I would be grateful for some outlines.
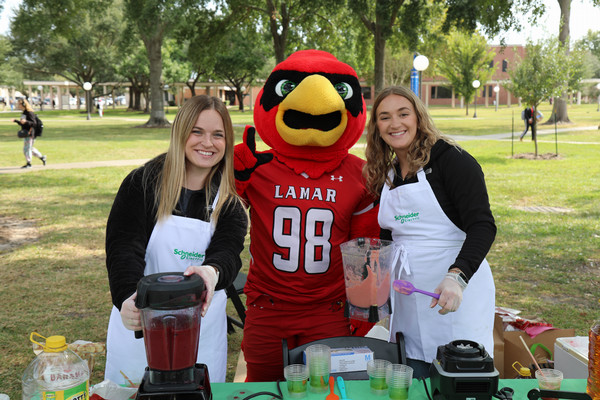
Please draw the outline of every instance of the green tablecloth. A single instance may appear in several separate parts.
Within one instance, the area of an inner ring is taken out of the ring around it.
[[[215,383],[211,384],[214,400],[240,400],[251,394],[264,391],[268,392],[277,393],[276,383],[272,382],[263,383],[255,382],[250,383]],[[384,400],[389,398],[387,395],[383,396],[378,396],[370,393],[369,382],[365,381],[345,381],[348,398],[353,400],[378,399]],[[515,390],[514,400],[522,400],[527,399],[527,394],[530,389],[539,387],[535,379],[512,379],[508,380],[500,378],[499,389],[503,387],[511,387]],[[585,392],[586,386],[586,379],[564,379],[560,390],[578,392]],[[409,398],[412,400],[427,400],[423,383],[416,380],[414,380],[409,392]],[[315,399],[324,400],[329,391],[323,394],[316,394],[309,392],[305,399]],[[285,381],[280,384],[285,399],[291,399],[288,395]],[[270,397],[264,396],[260,396],[255,399],[262,400],[266,400]],[[336,383],[335,393],[339,395],[339,391]],[[431,394],[431,388],[427,380],[428,389]]]

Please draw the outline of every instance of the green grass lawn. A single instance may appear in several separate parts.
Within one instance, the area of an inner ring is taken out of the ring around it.
[[[478,106],[476,119],[464,116],[465,110],[436,107],[431,110],[438,127],[449,134],[471,136],[476,140],[461,140],[460,144],[479,160],[485,173],[493,212],[498,226],[498,236],[488,256],[495,278],[497,305],[520,309],[524,316],[540,318],[561,328],[574,328],[577,335],[585,335],[593,320],[599,317],[600,275],[600,177],[600,129],[574,130],[539,136],[539,154],[554,153],[558,142],[559,157],[555,159],[514,159],[511,154],[533,153],[534,148],[529,136],[523,141],[476,139],[481,135],[512,132],[513,118],[516,136],[523,128],[519,107],[494,109]],[[104,342],[111,305],[105,266],[104,237],[106,219],[117,189],[124,177],[133,167],[103,167],[82,169],[44,169],[15,174],[0,174],[0,221],[8,217],[34,224],[39,238],[31,237],[20,247],[10,250],[0,250],[0,390],[15,399],[20,397],[22,372],[34,356],[28,339],[30,332],[35,331],[45,336],[59,334],[71,341],[79,339]],[[167,150],[169,129],[136,129],[148,119],[148,115],[107,108],[103,120],[94,115],[88,122],[85,113],[73,111],[47,111],[39,113],[45,124],[44,136],[35,144],[48,158],[49,164],[88,161],[150,158]],[[16,138],[17,125],[10,120],[19,116],[15,113],[0,113],[0,170],[23,165],[22,140]],[[598,127],[600,118],[595,105],[569,106],[569,115],[574,124],[557,128]],[[252,112],[231,111],[239,143],[244,125],[252,122]],[[239,330],[230,339],[229,379],[233,377],[241,335]],[[103,358],[97,360],[91,384],[102,381]],[[542,207],[561,212],[541,212],[532,207]],[[358,146],[352,152],[361,156],[365,148]],[[550,115],[550,106],[541,107],[546,118]],[[172,108],[167,116],[171,121],[176,110]],[[247,269],[248,253],[244,251],[243,255]]]

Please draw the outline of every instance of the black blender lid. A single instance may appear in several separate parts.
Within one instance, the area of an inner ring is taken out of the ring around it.
[[[148,275],[143,277],[138,283],[137,288],[137,295],[135,303],[136,307],[140,309],[149,307],[156,309],[173,309],[184,308],[200,304],[203,300],[203,294],[205,290],[204,280],[199,275],[193,274],[189,276],[185,276],[180,272],[167,272]]]
[[[485,349],[484,346],[476,342],[468,340],[455,340],[443,346],[438,347],[436,357],[439,361],[443,370],[447,372],[494,372],[493,360]]]

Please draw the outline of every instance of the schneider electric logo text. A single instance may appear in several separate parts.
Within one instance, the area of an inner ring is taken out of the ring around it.
[[[187,259],[188,260],[196,260],[200,261],[204,260],[205,255],[197,252],[190,252],[182,250],[174,249],[174,254],[177,255],[183,260]]]
[[[402,215],[398,215],[394,216],[395,221],[400,221],[401,225],[407,222],[415,221],[419,219],[419,213],[417,212],[412,212],[414,213],[410,213]]]

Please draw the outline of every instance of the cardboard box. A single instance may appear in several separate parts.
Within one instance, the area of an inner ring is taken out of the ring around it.
[[[356,348],[331,348],[331,373],[358,371],[366,370],[368,361],[373,360],[373,352],[367,347],[360,347]]]
[[[585,336],[578,336],[576,337],[571,337],[557,338],[554,347],[554,354],[555,368],[563,372],[564,379],[586,379],[588,376],[588,369],[589,337]]]
[[[504,331],[502,319],[497,313],[495,317],[494,336],[494,363],[496,368],[500,374],[500,378],[507,379],[516,378],[517,372],[513,369],[512,364],[517,361],[527,368],[533,363],[531,357],[524,347],[520,339],[521,336],[529,349],[535,344],[540,344],[550,350],[550,354],[540,346],[537,346],[534,353],[535,358],[539,364],[548,362],[548,360],[553,360],[554,345],[557,338],[562,337],[572,337],[575,333],[574,329],[554,329],[545,331],[533,338],[523,331]]]

